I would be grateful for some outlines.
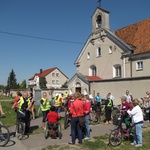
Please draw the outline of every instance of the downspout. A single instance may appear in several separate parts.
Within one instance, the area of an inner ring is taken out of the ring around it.
[[[123,65],[124,77],[125,79],[126,75],[125,64],[125,55],[123,58]]]
[[[132,60],[130,55],[129,59],[130,63],[130,76],[132,79]]]

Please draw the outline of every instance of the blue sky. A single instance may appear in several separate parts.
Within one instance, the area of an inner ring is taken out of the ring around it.
[[[91,17],[93,13],[98,5],[97,0],[0,0],[0,85],[6,85],[9,74],[13,68],[16,75],[17,82],[21,83],[24,79],[27,80],[42,69],[45,70],[54,67],[58,67],[65,74],[70,78],[74,75],[76,71],[74,63],[83,46],[86,41],[92,30],[92,22]],[[148,18],[150,18],[150,0],[143,0],[145,1],[137,0],[101,0],[101,7],[106,10],[110,11],[110,27],[113,31]],[[28,35],[26,36],[16,36],[18,35]],[[32,37],[39,37],[37,38],[30,38]]]

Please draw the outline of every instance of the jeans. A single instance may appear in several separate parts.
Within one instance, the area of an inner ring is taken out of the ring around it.
[[[143,123],[140,123],[135,125],[134,134],[134,144],[137,144],[142,146],[142,129]]]
[[[61,112],[61,107],[57,107],[59,108],[56,108],[56,112],[59,113]]]
[[[86,133],[86,137],[90,138],[90,129],[89,122],[90,116],[88,115],[85,116],[85,121]]]
[[[45,111],[42,111],[43,115],[43,119],[42,122],[46,122],[46,117],[49,111],[49,110]]]
[[[80,126],[79,125],[79,118],[81,117],[75,117],[71,118],[71,132],[72,144],[75,144],[75,140],[77,136],[79,141],[80,145],[82,142],[82,131]]]

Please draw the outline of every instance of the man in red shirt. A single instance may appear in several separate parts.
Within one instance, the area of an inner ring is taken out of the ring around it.
[[[49,124],[50,123],[57,123],[59,118],[59,116],[57,112],[55,112],[56,108],[55,106],[51,106],[50,111],[47,115],[46,117]]]

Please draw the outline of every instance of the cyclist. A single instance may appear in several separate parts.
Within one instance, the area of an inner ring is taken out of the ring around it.
[[[50,103],[47,98],[47,93],[45,92],[43,92],[42,97],[40,103],[41,101],[41,105],[40,106],[42,111],[43,117],[43,121],[42,119],[43,124],[42,128],[44,129],[45,127],[46,117],[50,109]]]
[[[121,112],[124,116],[124,118],[123,119],[126,126],[126,127],[127,132],[130,127],[131,119],[129,115],[127,114],[127,110],[132,110],[133,106],[128,102],[127,103],[126,98],[127,97],[123,96],[121,98],[121,103],[122,103],[120,111],[121,111]],[[128,135],[128,132],[127,133]]]
[[[95,101],[98,106],[100,106],[101,101],[101,97],[99,93],[98,92],[96,98],[95,96]]]
[[[29,108],[30,110],[31,105],[30,101],[28,97],[28,92],[24,92],[23,95],[24,96],[21,96],[19,100],[17,101],[19,102],[15,102],[13,106],[11,107],[14,108],[16,104],[18,104],[17,119],[19,115],[20,114],[19,111],[22,111],[25,115],[25,131],[26,133],[29,132],[30,124],[30,113]]]
[[[107,125],[112,123],[111,120],[111,114],[113,105],[113,101],[111,97],[111,93],[108,93],[104,102],[105,104],[105,112],[106,120],[105,124]]]
[[[57,114],[58,112],[60,116],[60,114],[62,105],[63,101],[62,103],[62,96],[61,98],[59,94],[56,94],[55,98],[54,98],[56,110]]]
[[[0,113],[3,118],[5,115],[3,111],[3,109],[1,103],[0,104]]]
[[[17,111],[18,107],[18,103],[17,103],[20,99],[20,98],[22,95],[18,90],[16,94],[18,95],[14,98],[14,103],[12,107],[14,110],[15,108],[15,113]]]
[[[34,106],[34,102],[33,93],[29,93],[29,97],[31,104],[31,109],[32,115],[32,119],[35,119]]]

